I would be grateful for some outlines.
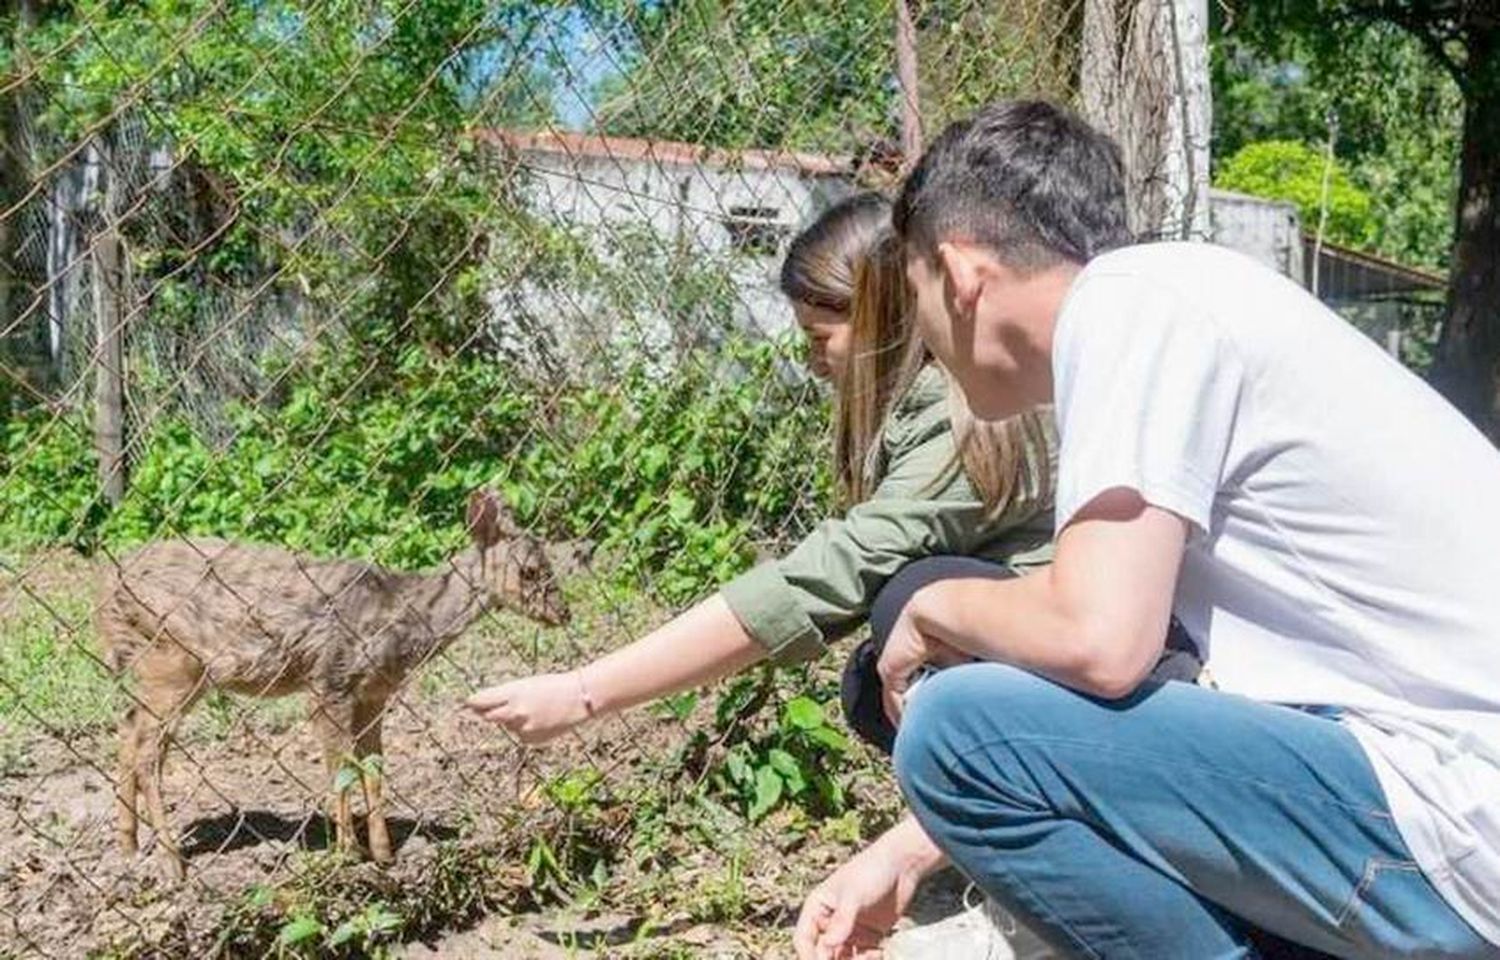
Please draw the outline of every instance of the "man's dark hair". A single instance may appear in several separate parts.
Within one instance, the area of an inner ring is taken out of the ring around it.
[[[1069,111],[1045,101],[1017,100],[992,103],[970,118],[953,123],[931,144],[904,184],[892,212],[893,225],[911,253],[931,256],[940,242],[956,238],[986,245],[1011,267],[1024,270],[1039,269],[1063,260],[1081,263],[1132,240],[1127,227],[1123,167],[1119,149],[1111,139]]]

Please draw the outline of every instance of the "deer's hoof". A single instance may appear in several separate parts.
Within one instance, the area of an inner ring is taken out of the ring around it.
[[[164,853],[160,856],[162,877],[170,885],[180,885],[186,880],[186,867],[180,856],[174,853]]]

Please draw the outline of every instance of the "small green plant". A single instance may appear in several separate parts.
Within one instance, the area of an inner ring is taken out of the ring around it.
[[[382,956],[387,953],[386,946],[393,941],[404,927],[404,918],[379,901],[365,905],[364,909],[339,923],[331,929],[325,921],[309,913],[298,914],[287,919],[279,928],[274,946],[276,956],[293,957],[324,956],[329,955]]]
[[[380,776],[385,768],[382,756],[378,754],[372,754],[361,759],[352,755],[345,755],[334,777],[334,791],[340,794],[344,794],[363,782],[367,778]]]
[[[399,933],[404,924],[403,917],[389,909],[384,903],[376,902],[367,905],[364,910],[340,924],[327,936],[326,945],[331,948],[338,948],[358,945],[366,947],[391,940]]]
[[[697,693],[693,691],[680,693],[666,696],[654,702],[651,706],[652,712],[661,717],[683,722],[689,718],[696,708],[700,698]]]
[[[726,869],[707,880],[702,889],[698,910],[701,919],[713,922],[720,922],[740,919],[745,915],[749,899],[744,880],[744,864],[745,856],[743,847],[737,847],[730,855]]]
[[[528,883],[534,895],[563,901],[594,898],[609,883],[610,861],[617,851],[606,825],[607,812],[616,802],[608,795],[602,773],[591,767],[585,767],[564,774],[545,784],[544,791],[558,817],[537,833],[526,856]]]
[[[313,947],[324,938],[326,929],[323,923],[312,916],[301,915],[289,919],[282,925],[276,939],[277,954],[283,956],[302,956],[304,951]]]
[[[807,814],[822,818],[837,816],[846,810],[846,799],[840,776],[850,747],[847,737],[829,721],[830,704],[801,694],[783,704],[773,725],[752,735],[742,729],[747,711],[753,711],[764,696],[767,681],[763,678],[756,685],[734,684],[721,702],[720,724],[729,745],[721,765],[710,777],[722,795],[734,799],[749,821],[757,822],[788,802]]]
[[[368,958],[389,956],[390,947],[413,929],[422,930],[420,901],[427,895],[425,889],[391,902],[391,890],[383,893],[362,884],[359,878],[344,871],[347,862],[335,855],[309,854],[299,863],[299,874],[292,882],[275,886],[257,884],[250,887],[223,914],[211,953],[216,956],[270,956],[280,958]]]

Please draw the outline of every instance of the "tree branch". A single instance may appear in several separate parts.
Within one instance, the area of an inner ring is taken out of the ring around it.
[[[1450,42],[1463,40],[1463,34],[1456,24],[1462,15],[1462,4],[1457,2],[1388,3],[1383,0],[1370,4],[1345,4],[1342,19],[1366,23],[1384,22],[1405,30],[1416,38],[1440,66],[1445,69],[1462,91],[1467,93],[1469,88],[1465,66],[1453,57],[1448,46]]]

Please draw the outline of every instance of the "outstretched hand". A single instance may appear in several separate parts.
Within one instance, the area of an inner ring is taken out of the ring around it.
[[[481,718],[500,726],[525,744],[540,744],[565,734],[589,718],[590,713],[582,683],[575,672],[543,674],[507,682],[478,691],[465,701],[465,707]]]

